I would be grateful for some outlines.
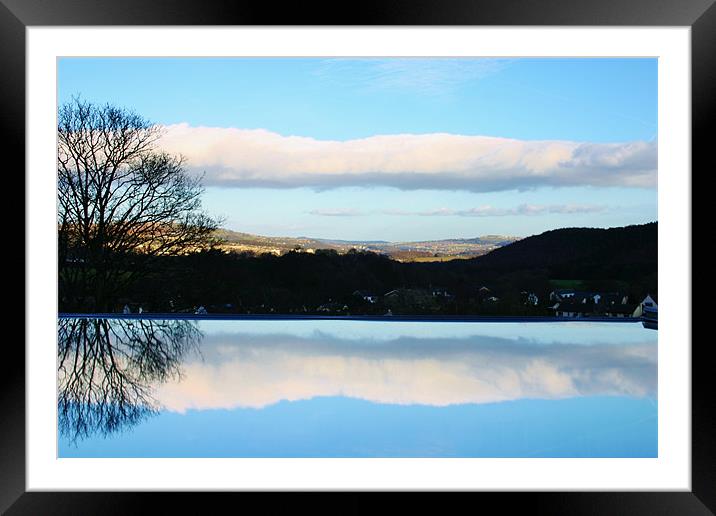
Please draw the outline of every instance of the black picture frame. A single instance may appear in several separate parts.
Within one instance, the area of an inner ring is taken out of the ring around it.
[[[25,30],[27,26],[152,25],[454,25],[691,26],[692,55],[692,170],[704,170],[711,162],[707,129],[716,111],[716,7],[713,0],[545,0],[529,2],[522,0],[374,0],[361,2],[350,9],[343,3],[322,4],[291,3],[172,0],[124,0],[120,2],[107,0],[0,0],[0,106],[4,150],[16,165],[15,170],[25,170]],[[716,431],[710,385],[711,366],[707,356],[710,341],[706,339],[692,345],[692,490],[688,492],[664,492],[476,493],[477,503],[498,502],[502,511],[523,507],[540,514],[713,514],[716,508]],[[3,420],[0,433],[0,510],[10,514],[93,514],[146,512],[150,500],[159,502],[164,513],[176,509],[187,511],[201,506],[201,513],[207,512],[207,503],[225,504],[233,494],[225,493],[190,497],[188,493],[119,493],[25,492],[25,352],[12,338],[7,338],[0,392]],[[370,498],[353,494],[341,506],[355,513],[371,505]],[[311,510],[330,506],[310,501]],[[274,508],[294,507],[283,501]],[[291,495],[297,501],[307,501],[305,496]],[[263,495],[260,503],[267,504],[267,497]],[[24,181],[17,187],[25,190]],[[25,275],[33,274],[25,267]]]

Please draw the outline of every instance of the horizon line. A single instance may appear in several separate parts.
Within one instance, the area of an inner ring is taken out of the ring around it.
[[[461,236],[412,240],[388,240],[376,238],[366,239],[358,239],[326,237],[310,236],[303,235],[297,236],[290,236],[285,234],[275,235],[260,233],[255,233],[233,229],[226,227],[220,227],[215,231],[228,231],[257,237],[276,238],[300,239],[352,243],[363,243],[368,242],[394,244],[429,242],[437,242],[451,240],[469,240],[488,237],[493,237],[516,238],[520,240],[531,237],[554,231],[570,229],[593,229],[604,230],[625,228],[633,226],[641,226],[651,224],[658,224],[658,219],[652,221],[641,223],[629,224],[618,226],[568,226],[545,230],[539,233],[535,233],[524,235],[489,233],[473,236]]]

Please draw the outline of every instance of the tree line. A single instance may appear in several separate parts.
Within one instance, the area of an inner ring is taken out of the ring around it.
[[[397,314],[432,314],[548,315],[546,304],[555,278],[581,278],[582,289],[606,292],[623,292],[635,301],[650,292],[656,293],[656,266],[644,262],[595,264],[587,261],[581,266],[570,263],[562,267],[534,267],[505,269],[481,262],[481,258],[432,263],[398,262],[379,254],[359,251],[340,254],[332,250],[320,250],[314,254],[290,252],[281,256],[227,253],[215,249],[181,256],[156,257],[153,270],[144,271],[143,279],[116,293],[109,311],[119,311],[126,304],[154,312],[190,312],[202,305],[211,312],[250,313],[319,313],[322,306],[328,306],[327,312],[336,312],[335,306],[347,306],[350,314],[381,314],[390,309]],[[394,290],[411,291],[420,298],[416,302],[394,305],[387,302],[384,295]],[[66,311],[84,311],[92,307],[81,299],[77,305],[64,304]],[[541,299],[538,307],[525,303],[524,292],[535,293]],[[362,293],[378,296],[377,302],[364,301]]]

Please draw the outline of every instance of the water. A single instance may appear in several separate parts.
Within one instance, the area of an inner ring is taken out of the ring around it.
[[[640,323],[541,322],[537,323],[411,322],[258,320],[252,321],[89,319],[62,318],[59,322],[58,373],[58,448],[60,457],[657,457],[657,332],[644,329]]]

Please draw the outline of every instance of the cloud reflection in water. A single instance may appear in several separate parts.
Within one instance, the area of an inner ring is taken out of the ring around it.
[[[313,331],[306,331],[305,323],[298,331],[291,331],[292,324],[283,324],[280,332],[252,331],[251,321],[233,325],[235,331],[211,330],[211,323],[204,322],[205,337],[201,345],[203,359],[191,358],[183,364],[183,378],[157,386],[156,398],[167,411],[182,412],[192,409],[262,408],[285,399],[291,401],[323,396],[344,396],[381,403],[441,406],[469,403],[487,403],[528,398],[555,399],[580,396],[605,396],[657,397],[657,348],[655,334],[643,330],[639,334],[625,324],[610,325],[618,331],[599,331],[601,341],[594,342],[590,334],[598,324],[575,326],[568,336],[563,335],[555,342],[546,337],[526,338],[523,330],[514,338],[508,330],[501,337],[492,325],[486,335],[479,335],[484,325],[474,326],[474,335],[465,335],[465,325],[460,329],[461,337],[454,336],[449,324],[440,324],[423,338],[411,332],[402,335],[400,323],[380,323],[374,335],[363,330],[359,337],[341,332],[340,323],[317,324]],[[331,328],[329,333],[317,329]]]

